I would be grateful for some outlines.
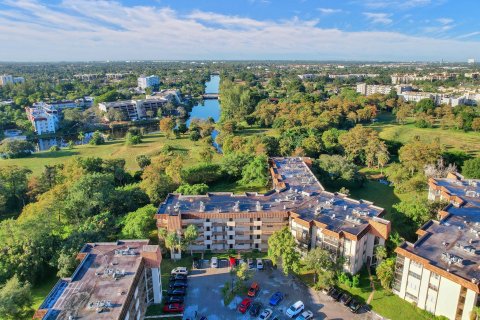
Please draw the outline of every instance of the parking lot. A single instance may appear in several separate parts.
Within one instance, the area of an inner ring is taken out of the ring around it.
[[[304,302],[306,310],[312,311],[315,319],[366,319],[365,314],[353,314],[345,307],[324,294],[314,291],[292,277],[287,277],[280,271],[273,268],[267,260],[265,264],[265,270],[261,271],[254,270],[254,277],[246,283],[248,287],[255,280],[260,286],[260,290],[254,300],[263,304],[263,309],[269,307],[279,319],[287,319],[285,312],[290,305],[299,300]],[[204,260],[200,269],[192,270],[189,276],[188,291],[185,301],[184,319],[193,319],[207,316],[209,320],[232,319],[253,319],[248,313],[242,314],[237,310],[237,305],[247,296],[247,292],[240,296],[235,297],[228,306],[224,306],[221,289],[227,281],[232,281],[232,277],[229,272],[229,261],[219,259],[218,268],[209,268],[209,260]],[[279,305],[274,307],[268,306],[269,298],[278,290],[287,295]]]

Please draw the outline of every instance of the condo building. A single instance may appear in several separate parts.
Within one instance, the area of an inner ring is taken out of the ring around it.
[[[77,256],[81,262],[70,278],[61,278],[35,313],[32,319],[53,320],[85,319],[114,320],[143,319],[148,305],[161,303],[162,296],[160,266],[162,258],[159,245],[149,245],[149,240],[120,240],[116,242],[100,243],[86,243]]]
[[[160,80],[158,76],[153,75],[147,76],[141,75],[137,80],[138,84],[138,88],[145,90],[146,88],[150,88],[160,84]]]
[[[436,220],[430,220],[417,231],[418,239],[415,243],[405,242],[396,249],[397,257],[393,291],[402,298],[438,316],[444,316],[450,319],[459,319],[466,320],[470,319],[470,313],[474,307],[479,306],[480,278],[480,180],[472,180],[464,179],[460,174],[449,174],[445,179],[429,179],[429,200],[442,200],[448,202],[447,206],[440,211]]]
[[[13,84],[24,83],[25,81],[26,80],[22,77],[15,77],[11,75],[3,74],[5,75],[0,75],[0,86],[3,86],[9,84]]]
[[[181,234],[188,225],[194,224],[200,233],[196,241],[189,249],[197,251],[253,250],[264,251],[268,249],[268,239],[272,233],[285,227],[291,231],[298,245],[298,249],[303,253],[316,247],[321,247],[329,251],[335,257],[345,257],[344,271],[357,273],[365,263],[375,264],[374,249],[377,245],[383,246],[390,233],[390,222],[382,218],[384,210],[367,201],[350,199],[345,194],[327,192],[310,170],[311,160],[307,158],[287,157],[289,158],[271,158],[269,162],[273,185],[272,190],[264,194],[254,193],[237,194],[217,192],[199,196],[190,196],[178,194],[170,194],[160,206],[156,215],[158,227]]]

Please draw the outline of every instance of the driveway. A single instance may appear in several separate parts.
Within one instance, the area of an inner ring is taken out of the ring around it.
[[[367,314],[353,314],[341,304],[334,301],[329,297],[308,287],[292,277],[287,277],[280,271],[272,268],[270,264],[266,263],[265,270],[261,271],[255,270],[253,279],[249,281],[247,285],[254,281],[258,282],[261,288],[255,300],[262,303],[266,309],[270,296],[277,291],[281,291],[288,296],[276,307],[270,307],[280,319],[287,319],[285,312],[290,305],[299,300],[303,301],[307,310],[313,311],[315,319],[368,319]],[[242,315],[236,310],[238,305],[246,295],[236,296],[228,306],[223,306],[222,288],[227,281],[231,282],[232,278],[229,272],[228,261],[224,260],[219,260],[219,268],[213,269],[209,267],[209,262],[205,260],[202,264],[203,268],[191,271],[189,278],[189,286],[185,302],[184,319],[195,319],[195,313],[198,319],[202,316],[207,316],[209,320],[238,319],[252,319],[248,313]]]

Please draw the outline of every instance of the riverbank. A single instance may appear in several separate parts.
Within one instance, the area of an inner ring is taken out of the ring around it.
[[[13,165],[25,167],[32,170],[34,176],[38,176],[43,170],[45,165],[51,165],[64,163],[74,156],[85,157],[99,157],[105,159],[122,158],[126,160],[126,169],[134,171],[139,169],[136,159],[137,156],[143,154],[153,156],[159,154],[166,145],[170,146],[179,154],[185,157],[185,165],[192,165],[201,161],[199,153],[205,143],[201,141],[194,142],[189,139],[187,135],[182,135],[177,139],[167,139],[163,133],[154,133],[143,136],[141,144],[130,146],[125,146],[125,139],[118,139],[111,141],[107,141],[106,144],[97,146],[89,145],[82,145],[70,150],[66,149],[62,149],[54,152],[46,151],[35,153],[25,158],[0,160],[0,169]],[[214,161],[219,160],[222,155],[214,155]]]

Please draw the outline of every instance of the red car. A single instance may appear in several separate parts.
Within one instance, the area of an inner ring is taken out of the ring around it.
[[[245,298],[240,304],[237,310],[243,314],[247,311],[251,304],[252,300],[248,298]]]
[[[172,303],[170,304],[166,304],[163,308],[163,312],[168,313],[179,313],[184,311],[184,305],[180,303]]]

